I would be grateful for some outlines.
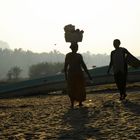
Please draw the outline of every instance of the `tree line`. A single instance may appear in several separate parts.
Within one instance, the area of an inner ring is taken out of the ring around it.
[[[8,48],[2,49],[1,47],[0,50],[0,79],[16,79],[20,77],[33,78],[45,75],[49,75],[57,73],[62,71],[63,63],[64,65],[65,54],[62,53],[56,50],[50,51],[51,52],[36,53],[28,50],[26,51],[22,50],[21,48],[12,50]],[[91,54],[90,52],[86,52],[82,54],[88,68],[90,68],[93,66],[100,66],[107,65],[109,61],[109,56],[105,54]]]
[[[66,55],[56,50],[50,51],[51,52],[36,53],[28,50],[26,51],[22,50],[21,48],[12,50],[8,48],[2,49],[1,47],[0,50],[0,79],[18,79],[19,77],[22,78],[33,78],[55,74],[61,72],[63,68],[65,56]],[[97,67],[102,66],[108,65],[110,56],[106,54],[93,54],[90,52],[86,52],[82,54],[82,55],[88,68],[91,68],[95,66]]]
[[[52,51],[48,53],[35,53],[31,51],[27,50],[27,51],[22,50],[21,48],[12,50],[7,48],[5,49],[0,48],[0,79],[4,79],[8,78],[9,79],[17,79],[20,77],[24,77],[28,78],[32,77],[37,77],[36,73],[35,75],[35,71],[41,72],[38,75],[42,75],[43,71],[41,68],[45,70],[44,71],[45,75],[50,75],[58,72],[59,70],[60,69],[61,71],[64,61],[64,59],[65,55],[55,50]],[[58,68],[58,67],[62,67],[61,68]],[[38,68],[39,66],[40,68],[40,69]]]

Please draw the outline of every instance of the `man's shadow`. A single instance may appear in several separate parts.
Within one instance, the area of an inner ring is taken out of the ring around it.
[[[101,138],[103,135],[101,133],[99,128],[95,128],[94,126],[91,127],[90,123],[90,119],[94,119],[90,117],[89,116],[88,114],[89,112],[87,107],[80,107],[82,108],[69,109],[67,113],[63,116],[63,120],[64,128],[65,128],[65,124],[67,126],[66,128],[68,129],[64,129],[59,133],[59,138],[57,139],[76,139],[74,140],[82,139],[93,138],[93,137],[97,139],[97,140]]]
[[[136,115],[140,115],[140,104],[136,102],[133,102],[129,100],[126,100],[126,102],[123,102],[123,104],[128,110],[132,112]]]

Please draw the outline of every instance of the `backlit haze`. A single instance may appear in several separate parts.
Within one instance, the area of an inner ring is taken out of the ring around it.
[[[70,51],[69,46],[70,44],[65,42],[64,37],[64,32],[63,27],[68,24],[73,24],[77,28],[84,30],[83,41],[82,43],[79,43],[79,52],[85,52],[89,51],[95,54],[110,54],[111,50],[114,49],[112,44],[113,40],[117,38],[121,40],[122,43],[121,46],[126,48],[136,56],[140,56],[140,0],[0,0],[0,40],[7,42],[10,46],[11,49],[17,48],[21,48],[24,50],[30,50],[34,52],[49,52],[55,49],[59,51],[64,54]]]

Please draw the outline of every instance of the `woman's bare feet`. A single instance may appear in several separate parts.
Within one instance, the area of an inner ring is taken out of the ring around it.
[[[123,96],[123,99],[125,99],[127,95],[126,92]]]
[[[82,102],[79,102],[79,106],[82,107],[83,106]]]
[[[124,94],[120,96],[120,100],[124,100],[126,98],[127,94]]]
[[[70,99],[71,103],[71,108],[74,108],[74,100]]]

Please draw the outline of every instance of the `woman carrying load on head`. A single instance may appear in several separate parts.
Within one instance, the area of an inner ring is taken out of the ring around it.
[[[64,69],[65,74],[65,78],[67,82],[67,84],[68,94],[71,102],[71,106],[73,109],[74,105],[74,102],[77,101],[79,102],[79,106],[82,106],[82,102],[86,100],[85,82],[84,74],[82,68],[86,72],[90,80],[92,80],[92,77],[91,77],[85,64],[83,58],[81,54],[77,53],[78,49],[78,45],[75,41],[75,43],[71,43],[70,49],[73,51],[67,54],[66,53]]]

